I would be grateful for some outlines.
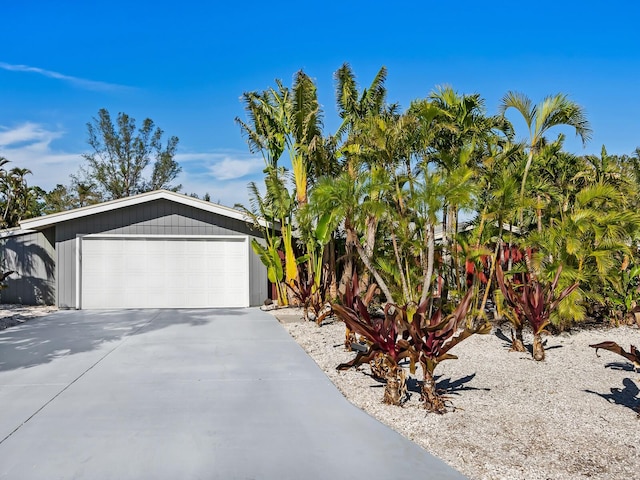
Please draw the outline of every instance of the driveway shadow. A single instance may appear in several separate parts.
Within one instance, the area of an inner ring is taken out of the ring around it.
[[[213,309],[201,310],[192,310],[149,310],[59,311],[46,316],[32,319],[20,325],[0,331],[0,372],[31,367],[48,363],[58,358],[94,350],[110,342],[119,342],[129,336],[143,334],[177,325],[186,325],[196,327],[204,326],[213,322],[222,317],[232,316],[237,317],[249,315],[247,309]]]

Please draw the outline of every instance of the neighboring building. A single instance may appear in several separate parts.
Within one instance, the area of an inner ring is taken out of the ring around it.
[[[242,213],[233,209],[172,192],[161,190],[68,211],[22,221],[21,228],[0,233],[3,269],[17,271],[4,282],[9,286],[0,292],[0,300],[5,303],[53,304],[63,309],[128,308],[181,308],[244,307],[260,305],[268,296],[268,282],[266,269],[250,247],[251,238],[261,239],[260,233],[249,228]]]

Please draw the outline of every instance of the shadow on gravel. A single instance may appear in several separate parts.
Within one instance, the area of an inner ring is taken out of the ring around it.
[[[496,337],[505,343],[504,347],[508,347],[511,348],[512,344],[512,339],[508,338],[505,334],[501,329],[497,329],[494,334]],[[545,351],[554,349],[563,348],[563,346],[559,345],[547,346],[548,341],[544,340],[543,344]],[[533,356],[533,345],[529,343],[525,345],[526,350]]]
[[[108,342],[117,342],[129,336],[139,335],[177,325],[184,325],[196,327],[203,326],[214,322],[222,316],[245,316],[249,313],[243,309],[220,309],[202,310],[159,310],[59,311],[46,316],[35,318],[18,326],[0,331],[0,372],[45,364],[65,356],[91,351]]]
[[[635,369],[634,365],[628,362],[612,362],[605,364],[605,368],[609,368],[613,370],[622,371],[627,371],[631,372],[635,371]]]
[[[611,388],[609,394],[604,394],[589,390],[584,390],[585,392],[597,395],[611,403],[629,408],[640,415],[640,398],[638,395],[640,391],[637,386],[631,378],[626,378],[622,381],[624,388]]]
[[[507,344],[506,346],[511,347],[512,343],[512,340],[506,336],[504,332],[500,329],[496,329],[496,330],[494,334],[497,338],[503,341]]]
[[[463,391],[490,391],[490,388],[480,388],[467,385],[470,382],[475,378],[476,374],[468,375],[452,381],[451,378],[442,378],[442,376],[435,376],[436,384],[436,388],[446,394],[458,394]],[[421,393],[422,381],[412,377],[408,377],[407,380],[407,391],[419,394]]]
[[[435,376],[437,390],[441,390],[448,394],[457,394],[462,391],[490,391],[490,388],[479,388],[466,385],[475,378],[476,374],[475,373],[470,375],[465,376],[453,381],[449,378],[441,379],[441,376]]]

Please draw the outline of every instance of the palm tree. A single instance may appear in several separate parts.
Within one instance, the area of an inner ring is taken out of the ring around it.
[[[12,227],[17,226],[22,219],[38,215],[39,211],[38,200],[45,193],[37,187],[30,187],[27,185],[26,176],[32,173],[30,169],[15,167],[8,171],[0,170],[0,187],[4,196],[3,215],[3,223],[5,227]],[[1,164],[6,164],[6,161]]]
[[[381,192],[386,191],[390,188],[389,176],[382,171],[378,171],[378,175],[369,175],[368,172],[360,171],[354,179],[350,172],[345,171],[335,178],[323,178],[313,191],[314,198],[313,202],[318,204],[325,212],[331,212],[335,219],[343,220],[347,246],[354,248],[365,267],[373,276],[388,301],[393,302],[394,298],[387,284],[376,267],[372,255],[368,253],[360,239],[362,227],[371,216],[384,216],[387,207],[382,200]]]
[[[442,172],[444,180],[449,183],[448,192],[442,215],[444,257],[449,268],[451,283],[459,291],[461,287],[458,271],[458,257],[457,235],[459,211],[472,206],[475,202],[476,186],[478,182],[478,170],[490,145],[503,142],[510,137],[512,129],[509,123],[502,116],[486,116],[484,100],[477,94],[467,95],[458,93],[450,87],[438,87],[427,99],[414,102],[411,107],[422,123],[424,160],[423,168],[429,168],[433,165]]]
[[[557,126],[568,126],[574,128],[577,136],[579,136],[584,144],[590,139],[592,132],[583,108],[571,100],[564,94],[559,94],[548,96],[535,106],[526,95],[517,92],[509,91],[503,98],[499,110],[503,116],[509,108],[514,108],[519,112],[527,125],[529,136],[527,158],[521,181],[520,198],[524,199],[527,178],[534,159],[546,141],[545,136],[549,130]],[[521,209],[519,227],[523,227],[523,213]]]
[[[355,74],[348,63],[344,63],[334,74],[336,82],[336,98],[339,115],[343,120],[335,135],[341,138],[346,134],[358,129],[359,122],[369,117],[381,114],[385,110],[387,91],[385,85],[387,70],[384,66],[379,70],[368,88],[363,89],[359,95]]]
[[[343,120],[335,135],[339,142],[346,137],[340,148],[344,161],[343,167],[347,170],[353,179],[358,175],[358,170],[363,166],[365,153],[371,163],[375,164],[375,149],[369,148],[367,135],[372,119],[378,118],[388,111],[386,103],[386,91],[385,83],[387,71],[384,66],[378,71],[369,87],[359,92],[355,74],[348,63],[344,63],[334,74],[336,85],[336,99],[339,115]],[[365,243],[364,247],[366,255],[370,258],[373,253],[378,223],[377,216],[370,216],[366,221]],[[346,260],[342,278],[340,283],[346,286],[352,277],[353,265],[352,242],[346,242]],[[367,274],[361,277],[362,284],[368,283]]]
[[[550,225],[540,234],[536,233],[530,236],[530,242],[538,248],[540,252],[532,258],[536,263],[536,270],[550,278],[561,264],[564,268],[560,283],[560,287],[579,281],[582,287],[571,294],[570,301],[561,304],[558,313],[558,321],[581,321],[585,315],[585,308],[582,300],[589,297],[602,302],[601,293],[605,286],[617,278],[624,255],[632,255],[631,246],[640,226],[640,215],[627,207],[624,192],[605,182],[587,186],[576,193],[575,201],[561,218],[553,219]]]
[[[276,167],[287,146],[286,118],[289,100],[289,91],[280,81],[276,79],[276,88],[270,88],[262,92],[253,91],[243,93],[241,98],[248,118],[247,123],[238,117],[235,119],[247,141],[251,153],[260,153],[263,157],[266,166]]]

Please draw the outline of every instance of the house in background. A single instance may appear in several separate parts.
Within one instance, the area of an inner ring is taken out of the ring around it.
[[[250,246],[251,238],[262,239],[260,233],[249,228],[242,213],[236,210],[169,191],[160,190],[108,202],[22,221],[21,228],[0,232],[0,240],[4,269],[17,271],[4,282],[9,286],[0,292],[0,299],[3,303],[52,304],[64,309],[133,308],[185,308],[244,307],[260,305],[269,296],[267,270]]]

